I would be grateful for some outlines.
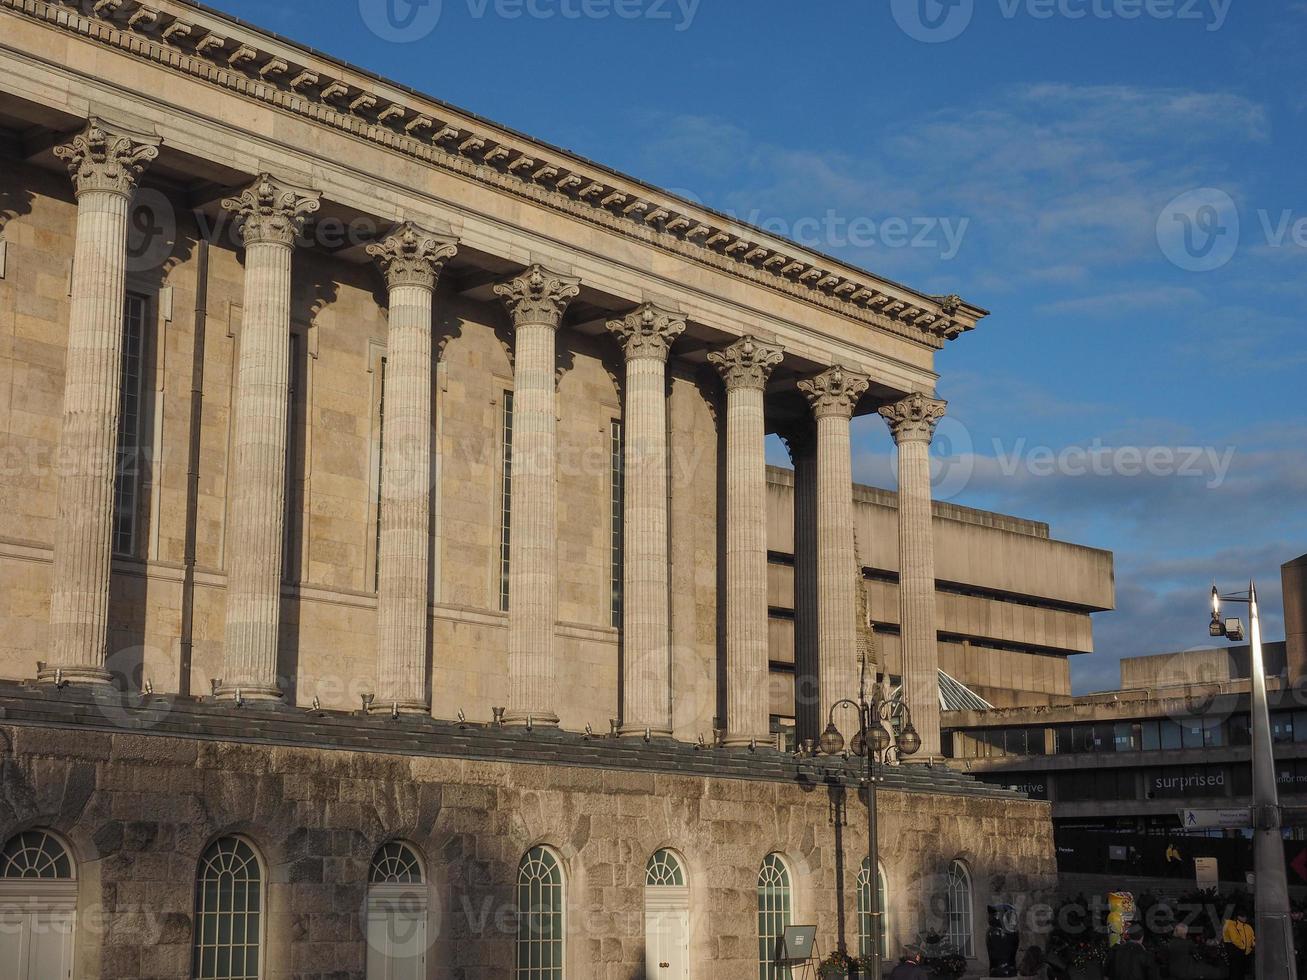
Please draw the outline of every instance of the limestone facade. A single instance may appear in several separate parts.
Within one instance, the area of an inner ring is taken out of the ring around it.
[[[920,295],[748,229],[731,232],[687,203],[660,199],[634,183],[346,70],[188,4],[5,4],[5,179],[3,312],[10,324],[8,441],[14,455],[1,560],[11,579],[0,669],[10,677],[104,681],[220,698],[415,712],[486,719],[501,706],[512,723],[606,728],[613,717],[632,735],[723,736],[738,746],[770,738],[765,435],[806,420],[821,429],[814,561],[833,586],[813,627],[821,632],[822,702],[854,694],[856,617],[843,568],[855,562],[847,518],[848,419],[934,387],[933,353],[985,314],[957,298]],[[86,191],[55,175],[93,140],[119,154],[118,189]],[[417,227],[436,245],[430,282],[397,282],[386,252]],[[605,328],[651,308],[673,324],[651,359]],[[747,343],[767,352],[765,370],[742,385],[709,365]],[[799,390],[829,377],[859,379],[834,417]],[[124,341],[104,324],[122,319],[124,297],[136,316],[130,376],[108,370]],[[78,351],[94,319],[101,369],[83,372]],[[113,228],[99,229],[100,197],[118,202]],[[933,697],[930,671],[909,698]],[[94,243],[108,235],[125,260]],[[41,420],[63,417],[62,436]],[[56,48],[62,72],[42,58]]]

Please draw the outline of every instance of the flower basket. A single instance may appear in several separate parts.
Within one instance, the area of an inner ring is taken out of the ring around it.
[[[824,958],[817,966],[817,974],[820,980],[852,980],[860,975],[857,961],[842,952],[836,951]]]

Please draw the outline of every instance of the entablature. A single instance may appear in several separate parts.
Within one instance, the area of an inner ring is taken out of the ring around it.
[[[448,105],[184,0],[0,0],[0,10],[34,19],[370,141],[489,186],[531,200],[935,350],[974,326],[987,312],[955,296],[929,296],[829,258]]]

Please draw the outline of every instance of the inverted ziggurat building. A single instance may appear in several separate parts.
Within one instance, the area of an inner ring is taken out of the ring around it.
[[[1111,555],[1054,541],[1040,524],[933,503],[926,452],[946,406],[935,397],[934,354],[985,314],[956,296],[928,296],[759,231],[257,29],[181,0],[0,0],[0,942],[0,973],[21,980],[175,978],[768,978],[786,974],[767,964],[784,924],[816,923],[821,951],[897,944],[941,928],[983,969],[984,904],[1043,895],[1055,875],[1048,805],[934,765],[889,765],[881,789],[881,868],[870,874],[859,763],[793,752],[820,732],[835,700],[858,696],[864,665],[902,689],[928,761],[938,756],[941,696],[1015,706],[1067,693],[1067,655],[1091,650],[1089,613],[1112,605]],[[898,446],[899,494],[851,485],[850,420],[877,413]],[[785,439],[793,471],[766,468],[768,435]],[[890,912],[878,926],[866,912],[873,877]]]

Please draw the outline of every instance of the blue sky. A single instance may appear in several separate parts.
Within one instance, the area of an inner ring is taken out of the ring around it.
[[[1302,309],[1307,287],[1307,97],[1301,53],[1307,45],[1307,2],[1233,0],[536,0],[293,0],[210,0],[228,12],[441,98],[928,292],[958,292],[994,314],[939,356],[940,393],[952,406],[937,443],[942,498],[1048,521],[1057,537],[1115,551],[1119,609],[1096,617],[1097,654],[1072,668],[1078,691],[1114,686],[1118,657],[1205,645],[1206,593],[1214,576],[1228,589],[1258,576],[1270,638],[1282,638],[1278,565],[1307,551],[1307,346]],[[879,421],[855,423],[855,477],[892,487],[891,443]]]

